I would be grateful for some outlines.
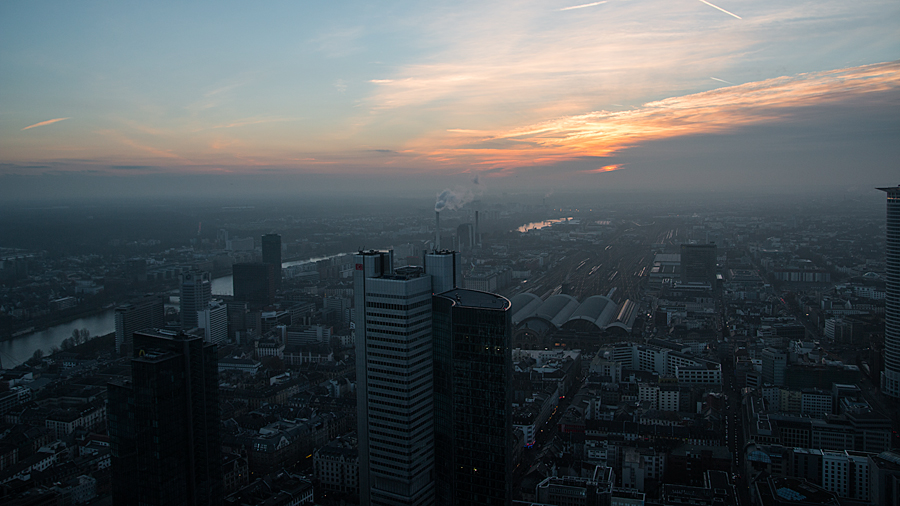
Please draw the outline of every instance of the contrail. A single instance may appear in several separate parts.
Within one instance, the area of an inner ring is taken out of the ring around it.
[[[562,8],[558,10],[560,11],[564,11],[577,9],[595,6],[607,3],[607,0],[602,0],[604,1],[601,1],[590,3],[573,6]]]
[[[718,10],[734,17],[738,19],[742,19],[741,17],[737,15],[719,7],[705,0],[698,0],[701,2],[714,8]]]
[[[725,83],[728,84],[733,85],[735,84],[728,81],[714,77],[710,77],[710,79]]]
[[[37,127],[43,126],[55,123],[61,121],[66,120],[71,118],[67,117],[64,117],[66,118],[58,118],[45,121],[34,124],[21,129],[22,131]]]

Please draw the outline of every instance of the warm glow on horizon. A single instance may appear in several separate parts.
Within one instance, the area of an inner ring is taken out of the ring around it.
[[[431,140],[437,147],[427,155],[434,161],[472,164],[489,167],[510,167],[547,164],[584,156],[605,157],[646,142],[682,136],[716,133],[733,130],[746,125],[780,121],[800,108],[815,106],[876,93],[900,90],[900,61],[848,69],[806,74],[794,77],[783,77],[648,103],[637,109],[618,112],[602,111],[562,118],[489,135],[483,132],[450,131],[462,135]],[[480,148],[498,141],[508,141],[509,145],[501,149]]]

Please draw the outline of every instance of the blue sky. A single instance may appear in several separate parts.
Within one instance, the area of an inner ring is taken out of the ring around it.
[[[477,173],[489,189],[686,187],[724,189],[734,185],[896,185],[900,133],[900,27],[900,2],[793,1],[611,0],[603,2],[197,2],[5,2],[0,5],[0,182],[0,196],[28,198],[63,181],[88,187],[101,180],[121,180],[120,188],[150,188],[141,182],[239,176],[262,192],[289,184],[322,192],[338,184],[379,184],[412,191],[468,181]]]

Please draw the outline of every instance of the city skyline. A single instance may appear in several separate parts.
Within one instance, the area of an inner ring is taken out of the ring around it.
[[[478,184],[493,191],[648,188],[657,190],[877,186],[890,179],[897,154],[900,8],[893,2],[873,1],[850,5],[842,2],[638,2],[611,0],[603,2],[577,2],[422,5],[400,1],[367,6],[268,4],[264,7],[159,4],[145,9],[125,4],[5,4],[2,8],[0,172],[3,199],[24,199],[76,194],[89,197],[117,191],[128,197],[160,193],[245,194],[324,192],[359,191],[387,194],[402,191],[435,192],[446,186]]]

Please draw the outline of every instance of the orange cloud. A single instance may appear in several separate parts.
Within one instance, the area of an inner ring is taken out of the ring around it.
[[[432,161],[475,164],[487,167],[542,165],[587,156],[608,156],[645,142],[682,136],[732,131],[739,127],[777,121],[789,117],[799,108],[838,102],[863,95],[900,89],[900,61],[852,68],[782,77],[647,103],[636,109],[618,112],[596,111],[578,115],[567,116],[503,131],[481,132],[456,129],[443,132],[436,138],[421,139],[413,143],[413,149]]]
[[[66,117],[62,118],[59,118],[48,120],[31,125],[21,129],[22,131],[38,127],[47,125],[66,120],[72,118]]]
[[[582,171],[585,173],[599,173],[610,172],[619,170],[623,169],[623,164],[611,164],[613,165],[608,165],[600,167],[596,169]]]

